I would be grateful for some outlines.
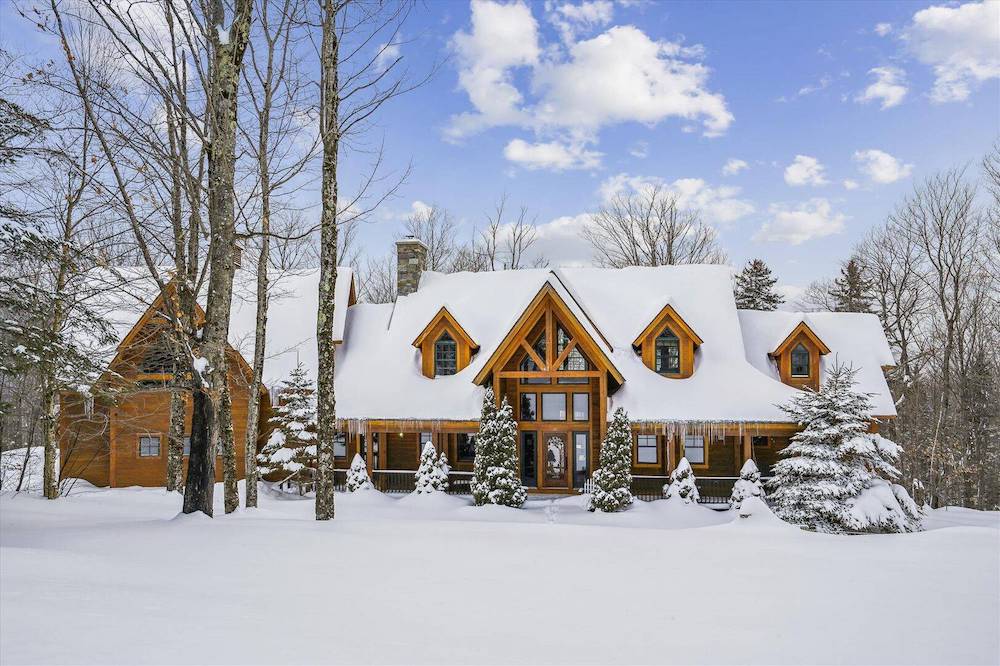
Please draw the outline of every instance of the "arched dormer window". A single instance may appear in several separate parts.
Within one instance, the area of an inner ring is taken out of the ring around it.
[[[434,376],[452,375],[457,372],[457,345],[455,341],[447,331],[444,331],[437,340],[434,347]]]
[[[810,376],[810,352],[801,342],[792,349],[790,357],[791,366],[790,367],[790,373],[792,377],[806,378]]]
[[[655,371],[662,374],[676,374],[680,372],[680,339],[667,327],[659,334],[655,340]]]

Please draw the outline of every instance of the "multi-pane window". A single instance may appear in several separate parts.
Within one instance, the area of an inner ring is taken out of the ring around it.
[[[810,354],[803,344],[800,343],[795,346],[791,352],[791,376],[796,377],[810,377]]]
[[[705,438],[701,435],[685,435],[684,444],[684,454],[690,464],[704,464],[706,460],[705,455]]]
[[[589,419],[589,405],[590,393],[574,393],[572,401],[573,413],[573,421],[585,421]]]
[[[334,436],[334,456],[337,458],[345,458],[347,455],[347,439],[345,433],[336,433]]]
[[[139,436],[139,457],[158,457],[160,454],[160,444],[161,438],[157,435]]]
[[[660,373],[671,374],[680,372],[680,342],[678,338],[669,328],[665,328],[655,340],[655,366],[656,372]]]
[[[538,358],[544,361],[546,358],[546,339],[544,334],[541,334],[532,347]],[[520,365],[520,370],[528,372],[536,372],[541,370],[530,355],[526,354]],[[521,384],[551,384],[550,378],[534,377],[522,378]]]
[[[421,432],[419,435],[419,443],[417,452],[418,460],[421,455],[425,444],[429,443],[433,445],[433,433],[427,432]]]
[[[636,461],[640,464],[658,464],[657,435],[638,435],[636,446]]]
[[[434,348],[435,376],[446,375],[454,375],[457,371],[457,345],[455,341],[447,331],[444,331],[436,342]]]
[[[586,359],[580,351],[578,347],[574,347],[568,354],[559,369],[563,371],[585,371],[589,369],[589,365]],[[570,342],[570,337],[561,326],[557,326],[557,342],[556,357],[561,356]],[[558,383],[563,384],[586,384],[589,380],[585,377],[574,377],[570,378],[562,378],[558,379]]]
[[[544,421],[563,421],[567,420],[567,401],[565,393],[542,393],[542,417]]]
[[[459,461],[468,462],[473,461],[475,457],[475,443],[476,433],[459,433],[457,436],[457,457]]]
[[[589,448],[588,446],[589,436],[587,432],[573,432],[574,452],[574,458],[573,481],[574,488],[583,488],[588,475],[588,468]]]
[[[537,420],[537,394],[533,393],[522,393],[520,396],[520,420],[525,421],[533,421]]]

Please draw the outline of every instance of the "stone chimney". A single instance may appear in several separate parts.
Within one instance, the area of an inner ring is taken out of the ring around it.
[[[406,236],[396,241],[397,257],[397,296],[404,296],[414,293],[417,289],[421,274],[426,264],[428,248],[422,241],[413,236]]]

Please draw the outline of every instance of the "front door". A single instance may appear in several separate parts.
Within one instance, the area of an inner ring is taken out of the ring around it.
[[[557,431],[547,431],[542,434],[541,443],[543,468],[542,469],[542,487],[565,489],[569,486],[569,436],[567,432]]]

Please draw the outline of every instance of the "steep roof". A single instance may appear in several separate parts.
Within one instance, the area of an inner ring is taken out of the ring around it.
[[[620,389],[610,397],[610,408],[624,407],[633,421],[742,422],[787,421],[777,405],[788,401],[798,390],[781,383],[768,353],[798,324],[804,320],[833,351],[824,359],[823,368],[836,357],[859,367],[860,390],[875,394],[876,414],[889,415],[896,413],[880,368],[893,362],[877,319],[868,315],[737,312],[732,292],[730,268],[716,266],[608,269],[569,268],[451,274],[425,273],[416,292],[385,305],[358,304],[348,309],[344,340],[337,353],[338,416],[345,418],[475,420],[481,410],[482,390],[473,380],[543,285],[550,284],[625,379]],[[647,368],[631,346],[636,336],[666,304],[674,308],[703,341],[695,353],[695,373],[688,379],[667,379]],[[421,374],[419,352],[411,342],[444,305],[481,348],[468,367],[454,375],[429,379]]]

